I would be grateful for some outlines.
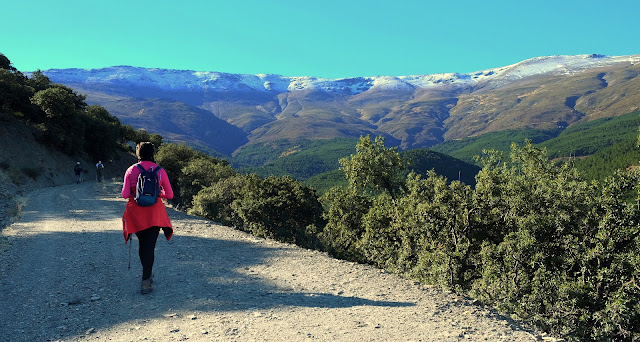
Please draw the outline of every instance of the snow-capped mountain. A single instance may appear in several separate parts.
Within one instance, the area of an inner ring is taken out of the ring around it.
[[[233,132],[233,142],[223,146],[226,154],[241,145],[279,140],[322,139],[341,137],[356,137],[367,134],[384,136],[388,142],[404,148],[428,147],[443,141],[503,130],[531,128],[545,130],[567,127],[576,122],[628,113],[640,109],[640,55],[622,56],[592,55],[538,57],[507,66],[467,73],[395,76],[374,76],[332,79],[309,76],[291,77],[269,74],[250,75],[203,71],[173,70],[120,66],[98,69],[54,69],[42,71],[54,82],[67,85],[86,95],[88,103],[101,105],[133,128],[144,128],[175,140],[186,141],[196,138],[201,145],[220,140],[220,132]],[[159,127],[157,122],[167,122]]]
[[[426,75],[396,76],[379,76],[331,79],[308,76],[290,77],[271,74],[233,74],[209,71],[171,70],[166,69],[119,66],[97,69],[51,69],[43,72],[55,82],[66,84],[119,84],[158,88],[166,90],[253,91],[280,93],[297,90],[316,89],[332,92],[359,94],[375,88],[380,89],[412,89],[451,86],[470,87],[486,83],[501,83],[541,74],[568,75],[588,69],[613,65],[622,63],[635,64],[640,62],[640,55],[626,56],[607,56],[595,55],[561,56],[539,57],[508,66],[464,74],[458,73],[446,73]]]

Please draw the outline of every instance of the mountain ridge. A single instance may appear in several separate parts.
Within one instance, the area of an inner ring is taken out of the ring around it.
[[[215,90],[251,90],[273,92],[280,92],[309,89],[320,89],[342,93],[358,94],[379,87],[386,89],[411,89],[435,87],[450,85],[470,85],[485,82],[503,82],[507,80],[515,80],[530,76],[551,73],[569,74],[587,68],[602,67],[620,63],[640,63],[640,55],[610,56],[593,54],[589,55],[564,55],[537,57],[507,66],[481,70],[469,73],[444,73],[417,75],[395,76],[386,75],[330,79],[311,76],[285,76],[274,74],[238,74],[210,71],[200,71],[137,67],[123,65],[94,69],[84,69],[76,68],[42,70],[47,76],[61,83],[105,83],[116,82],[180,90],[200,89]]]
[[[206,132],[230,131],[224,138],[232,142],[223,148],[209,144],[211,148],[229,155],[243,145],[281,140],[352,138],[367,134],[385,137],[388,144],[404,149],[429,147],[442,142],[504,130],[525,129],[551,130],[568,127],[574,123],[632,112],[640,108],[640,55],[610,56],[592,54],[588,55],[535,57],[512,65],[463,74],[457,73],[404,76],[382,76],[328,79],[309,76],[290,77],[268,74],[250,75],[121,66],[101,69],[54,69],[42,71],[54,82],[64,84],[87,96],[87,103],[100,105],[135,128],[153,128],[133,119],[133,114],[142,111],[144,102],[180,102],[186,106],[170,106],[164,110],[166,120],[183,122],[182,127],[194,127],[191,131],[176,132],[167,126],[156,132],[176,141],[210,141],[213,136],[203,137]],[[188,115],[205,110],[213,114],[209,119],[204,115]]]

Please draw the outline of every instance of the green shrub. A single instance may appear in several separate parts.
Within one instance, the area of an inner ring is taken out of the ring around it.
[[[159,147],[155,157],[156,162],[165,169],[171,182],[174,193],[173,203],[179,207],[190,206],[193,199],[191,196],[195,195],[197,192],[186,190],[186,193],[183,195],[182,185],[191,183],[185,177],[182,171],[189,162],[198,158],[211,158],[202,153],[195,150],[185,145],[168,143],[164,143]],[[211,184],[202,184],[203,187]]]
[[[375,193],[378,192],[386,192],[393,197],[401,190],[403,183],[403,173],[406,168],[406,163],[395,148],[386,148],[384,142],[384,138],[377,136],[373,142],[368,134],[366,137],[361,137],[356,146],[356,154],[340,159],[341,168],[344,172],[349,182],[349,186],[362,191]]]
[[[236,175],[220,179],[216,184],[204,188],[193,198],[193,207],[188,211],[192,214],[198,215],[248,231],[257,236],[271,238],[281,241],[295,243],[301,246],[311,248],[321,248],[318,235],[324,225],[322,221],[322,207],[312,189],[289,177],[270,177],[262,179],[256,175]]]
[[[447,288],[460,290],[466,289],[475,272],[473,256],[478,246],[474,244],[483,234],[477,225],[472,224],[470,217],[472,212],[471,188],[458,181],[447,184],[447,179],[432,172],[424,179],[414,176],[407,180],[407,194],[398,202],[398,212],[400,216],[396,221],[402,232],[403,246],[402,258],[398,262],[399,267],[406,263],[406,270],[415,277],[425,282]]]
[[[226,225],[237,226],[241,226],[242,222],[231,206],[234,201],[238,200],[243,196],[245,187],[249,181],[258,181],[251,179],[258,176],[235,175],[231,177],[222,179],[216,183],[202,189],[193,197],[193,205],[189,210],[190,214],[208,218],[212,220]]]
[[[585,181],[570,163],[557,165],[550,161],[543,150],[526,141],[522,147],[513,143],[508,158],[498,151],[489,151],[480,159],[484,167],[476,177],[476,187],[472,188],[456,181],[448,184],[446,179],[431,173],[424,179],[412,174],[390,192],[383,186],[373,190],[362,182],[353,182],[352,178],[380,180],[389,175],[387,169],[376,165],[393,165],[376,153],[360,154],[354,165],[369,165],[346,176],[351,180],[348,188],[334,188],[322,196],[327,224],[321,235],[326,248],[332,255],[374,265],[409,275],[424,282],[463,292],[516,318],[530,322],[547,331],[577,341],[640,340],[640,240],[640,173],[636,171],[620,171],[602,183]]]
[[[334,187],[324,194],[320,199],[325,208],[323,217],[327,222],[320,236],[324,247],[331,255],[340,258],[364,263],[366,259],[360,247],[359,242],[365,230],[362,224],[362,219],[372,205],[372,200],[369,198],[360,194],[354,188],[346,188]]]
[[[215,158],[198,155],[188,161],[181,171],[181,177],[176,179],[174,183],[179,184],[180,196],[190,208],[192,200],[198,193],[202,189],[217,183],[220,180],[233,176],[235,172],[228,164]]]
[[[242,228],[258,236],[273,238],[280,241],[290,242],[310,248],[319,246],[319,242],[313,233],[317,231],[317,227],[322,227],[322,207],[312,189],[289,177],[272,177],[262,180],[256,177],[246,183],[241,197],[232,203],[231,207],[242,222]]]
[[[626,340],[640,337],[640,307],[637,300],[640,289],[633,286],[639,267],[639,229],[640,217],[637,203],[639,175],[633,172],[621,172],[601,186],[583,180],[575,169],[566,164],[559,167],[549,161],[543,151],[528,144],[521,148],[513,147],[510,160],[500,164],[492,160],[485,160],[485,167],[477,177],[476,205],[488,232],[492,230],[496,231],[481,243],[481,251],[476,257],[480,267],[481,277],[473,281],[471,295],[517,317],[532,322],[548,331],[579,340]]]

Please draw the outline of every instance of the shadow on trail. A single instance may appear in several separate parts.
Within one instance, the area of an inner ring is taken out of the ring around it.
[[[105,330],[122,323],[165,317],[174,313],[216,312],[220,313],[247,310],[264,310],[287,307],[340,308],[359,306],[378,306],[391,307],[412,306],[416,304],[404,302],[381,301],[314,292],[282,284],[282,275],[279,280],[265,279],[264,269],[259,277],[252,267],[263,267],[265,259],[285,257],[286,249],[233,240],[180,236],[180,226],[169,243],[161,233],[158,239],[154,269],[154,293],[144,296],[139,294],[141,268],[137,253],[138,242],[134,237],[131,261],[131,270],[127,270],[129,247],[124,245],[124,240],[119,227],[111,231],[74,233],[52,232],[18,239],[14,245],[28,246],[34,238],[54,245],[52,255],[41,255],[43,261],[33,261],[36,265],[16,264],[0,276],[0,284],[17,286],[16,290],[1,294],[0,299],[15,307],[2,309],[5,319],[0,325],[1,334],[14,340],[39,340],[43,337],[63,339],[81,335],[89,329]],[[10,298],[31,296],[30,300],[39,310],[29,313],[29,322],[13,321],[24,308],[24,299],[14,302]],[[28,327],[35,322],[43,325],[46,332],[33,336],[28,333],[38,334]],[[99,220],[102,213],[86,213],[81,220]],[[44,277],[41,272],[50,272]],[[304,278],[304,273],[295,276]],[[43,281],[49,284],[36,284]]]
[[[167,251],[160,259],[158,266],[159,274],[153,279],[158,289],[153,295],[169,297],[179,300],[183,307],[195,310],[212,310],[225,311],[255,309],[264,309],[280,306],[295,306],[337,308],[363,305],[378,306],[408,306],[413,304],[396,302],[376,301],[360,298],[339,296],[323,293],[301,292],[294,290],[290,287],[281,287],[270,281],[251,273],[251,267],[259,265],[267,258],[278,257],[273,253],[282,253],[282,249],[260,246],[245,242],[227,241],[212,239],[177,236],[167,248],[161,241],[158,247]],[[162,269],[165,263],[174,263],[177,272],[175,282],[180,285],[174,288],[164,280],[168,276]],[[170,249],[174,245],[180,244],[181,248],[177,252]]]

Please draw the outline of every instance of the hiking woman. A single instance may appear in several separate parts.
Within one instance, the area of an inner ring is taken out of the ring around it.
[[[167,240],[171,238],[173,229],[162,200],[158,199],[152,206],[140,206],[134,198],[136,193],[136,186],[138,182],[138,176],[143,172],[138,168],[138,164],[146,170],[159,168],[154,159],[155,149],[151,142],[140,142],[135,149],[139,162],[130,166],[125,173],[121,196],[129,199],[123,215],[123,232],[126,244],[131,235],[135,233],[139,241],[139,255],[142,266],[141,294],[147,294],[152,292],[152,271],[155,247],[160,229],[162,229]],[[160,190],[159,198],[173,199],[173,192],[166,171],[161,167],[158,174]]]

